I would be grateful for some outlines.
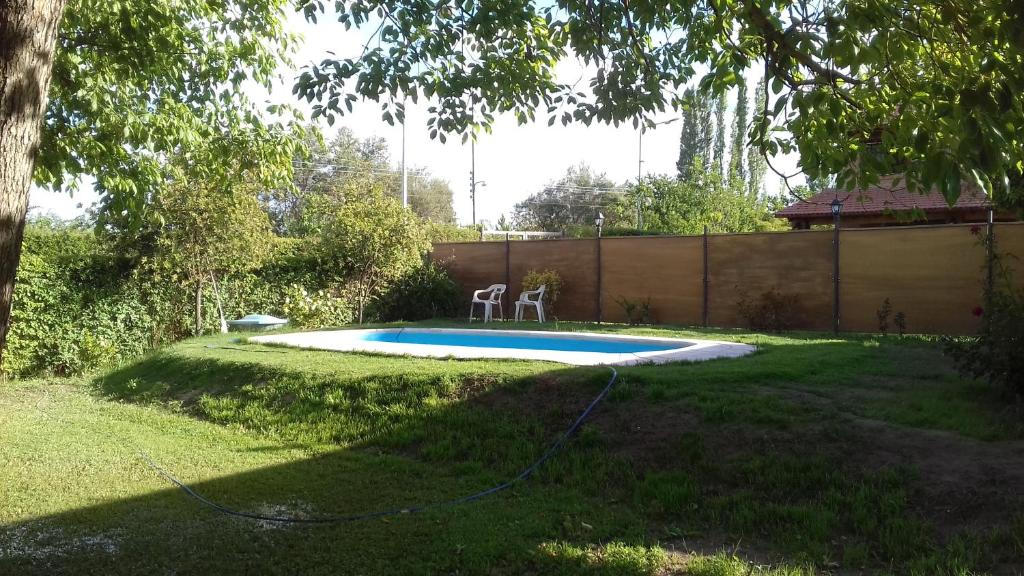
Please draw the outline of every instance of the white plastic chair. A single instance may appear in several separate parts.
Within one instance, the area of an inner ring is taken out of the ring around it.
[[[515,317],[516,321],[522,321],[524,316],[525,309],[529,306],[533,306],[535,308],[538,321],[542,323],[545,322],[545,318],[543,306],[543,296],[546,289],[546,285],[542,285],[536,290],[521,292],[519,298],[515,303]],[[531,300],[531,296],[536,296],[536,300]]]
[[[492,309],[495,304],[498,306],[501,319],[504,320],[501,298],[508,287],[504,284],[494,284],[485,289],[474,291],[468,320],[472,323],[474,310],[477,304],[482,304],[484,307],[484,315],[483,320],[485,323],[493,320]]]

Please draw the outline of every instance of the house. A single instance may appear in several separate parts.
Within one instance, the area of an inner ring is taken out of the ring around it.
[[[987,221],[991,204],[986,194],[965,185],[956,205],[950,207],[937,188],[924,195],[909,191],[898,175],[882,176],[878,185],[854,191],[830,188],[790,205],[776,213],[776,217],[788,219],[793,229],[807,229],[815,225],[826,225],[834,223],[830,205],[837,199],[842,203],[841,221],[843,227],[848,228],[957,223],[982,223]],[[1016,219],[1011,213],[997,212],[993,215],[996,221],[1012,221]]]

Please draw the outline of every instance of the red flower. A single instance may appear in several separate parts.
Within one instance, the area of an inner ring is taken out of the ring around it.
[[[977,306],[972,309],[972,314],[977,317],[981,317],[984,313],[984,311],[982,307],[981,306]]]
[[[970,229],[971,234],[976,236],[980,234],[981,232],[981,226],[979,225],[973,225]]]

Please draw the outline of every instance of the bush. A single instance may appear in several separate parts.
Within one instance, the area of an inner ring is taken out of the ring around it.
[[[545,316],[557,319],[555,314],[557,302],[559,298],[562,287],[562,280],[560,274],[555,270],[550,269],[541,271],[530,270],[524,277],[522,281],[522,291],[537,290],[542,285],[546,286],[545,293],[543,297]]]
[[[164,259],[151,255],[122,256],[123,250],[83,228],[60,223],[36,221],[26,228],[7,345],[0,370],[15,377],[38,373],[75,374],[126,361],[160,345],[189,337],[195,332],[195,286],[175,280],[175,271]],[[315,238],[292,239],[271,238],[268,257],[259,268],[217,275],[217,295],[211,282],[203,282],[202,326],[207,333],[216,331],[220,325],[215,301],[218,293],[228,320],[252,313],[265,313],[288,318],[293,326],[311,328],[338,326],[352,322],[355,308],[352,277],[323,262],[321,242]],[[396,285],[384,294],[377,309],[385,319],[415,319],[455,315],[460,293],[443,268],[436,265],[423,266],[417,253],[407,256],[409,272],[395,279]],[[352,250],[359,251],[366,244],[354,244]],[[382,226],[385,234],[393,233],[390,226]]]
[[[322,289],[314,291],[309,291],[301,285],[293,284],[287,288],[282,307],[282,312],[292,326],[306,328],[316,328],[337,327],[351,322],[354,316],[355,304],[351,296],[342,289]]]
[[[379,190],[372,190],[358,200],[339,205],[327,220],[319,242],[321,260],[333,276],[345,282],[356,300],[359,323],[363,322],[366,308],[394,282],[422,264],[423,254],[431,248],[421,221],[398,201]]]
[[[14,297],[10,332],[1,370],[16,377],[39,373],[74,374],[127,361],[159,345],[189,337],[194,331],[194,294],[191,287],[172,281],[158,260],[144,257],[134,260],[120,256],[117,249],[86,230],[52,222],[34,222],[27,226]],[[311,327],[337,326],[352,321],[352,300],[345,291],[329,284],[315,255],[315,240],[274,239],[271,258],[260,269],[217,279],[226,317],[234,318],[255,312],[288,317],[295,325]],[[219,325],[212,285],[204,284],[204,329],[214,332]]]
[[[387,291],[379,297],[373,308],[373,314],[376,319],[383,322],[402,321],[415,321],[434,318],[449,318],[457,316],[461,301],[461,290],[443,265],[433,262],[429,262],[408,273],[393,283]]]
[[[148,302],[150,298],[146,283],[134,274],[127,260],[106,254],[102,245],[90,232],[47,223],[30,225],[26,229],[22,259],[19,267],[7,348],[4,354],[3,371],[13,375],[24,375],[46,370],[61,374],[75,374],[97,367],[123,361],[150,348],[154,342],[153,319]]]
[[[460,242],[472,242],[479,241],[481,237],[481,232],[479,227],[462,227],[452,224],[445,224],[433,222],[425,222],[425,228],[427,237],[431,243]]]
[[[988,293],[986,308],[976,307],[974,313],[982,318],[981,328],[977,337],[949,340],[946,347],[947,354],[952,357],[959,371],[966,376],[985,379],[995,385],[1003,387],[1019,401],[1024,399],[1024,325],[1024,290],[1014,287],[1008,280],[999,288]]]
[[[623,310],[626,315],[629,325],[634,326],[652,323],[652,316],[651,312],[650,297],[637,301],[630,300],[620,295],[615,301]]]
[[[659,230],[649,229],[638,229],[634,227],[626,226],[613,226],[605,226],[602,230],[602,237],[606,238],[617,237],[656,236],[664,235],[668,233]],[[578,239],[589,238],[596,238],[596,227],[590,223],[585,225],[570,225],[565,228],[564,233],[565,237]]]
[[[737,304],[739,316],[743,319],[747,326],[754,330],[763,331],[780,332],[792,329],[795,325],[800,306],[799,297],[793,294],[785,294],[774,288],[764,292],[754,300],[750,299],[745,291],[740,290],[740,299]]]
[[[906,316],[904,312],[900,311],[901,312],[897,312],[894,318],[894,325],[896,326],[898,335],[901,337],[905,335],[907,330],[906,320]]]
[[[880,334],[884,336],[887,335],[889,327],[889,319],[892,313],[892,307],[890,299],[886,298],[883,302],[882,306],[876,311],[876,316],[878,320],[878,330]]]

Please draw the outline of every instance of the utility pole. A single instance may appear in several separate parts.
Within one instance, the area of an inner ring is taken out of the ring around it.
[[[643,141],[643,136],[648,126],[642,121],[639,128],[638,143],[638,174],[637,176],[638,186],[642,185],[643,171],[642,147]],[[641,199],[638,194],[636,209],[636,220],[638,229],[642,228],[643,224],[642,219],[642,210]],[[667,124],[675,122],[678,118],[673,118],[662,121],[651,123],[650,127],[655,128],[660,125]]]
[[[644,130],[642,126],[639,131],[638,146],[638,185],[642,179],[642,145]]]
[[[643,135],[644,127],[640,126],[640,138],[637,144],[637,226],[637,230],[643,230],[643,215],[640,211],[640,187],[643,186]]]
[[[406,128],[404,119],[403,117],[402,126],[402,145],[401,158],[402,180],[401,184],[402,198],[402,203],[403,207],[408,207],[408,177],[406,161]]]
[[[471,138],[471,171],[470,175],[471,179],[470,185],[470,190],[472,209],[472,225],[476,227],[476,189],[475,166],[475,139]]]

